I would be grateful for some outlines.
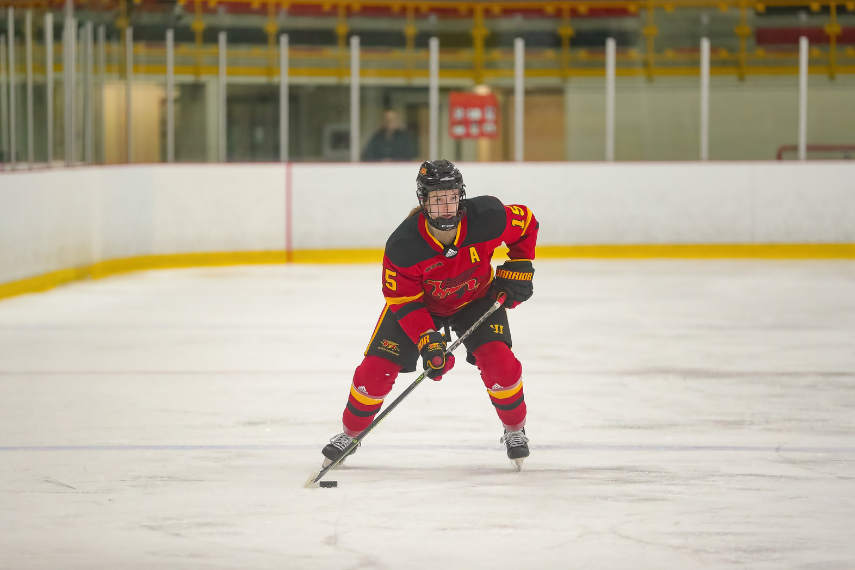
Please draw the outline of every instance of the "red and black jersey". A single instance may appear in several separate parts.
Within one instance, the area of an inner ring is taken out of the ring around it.
[[[447,248],[429,233],[427,221],[422,213],[410,216],[400,224],[387,241],[383,262],[383,293],[387,304],[410,339],[416,343],[422,333],[435,327],[431,315],[446,316],[453,314],[466,304],[485,295],[493,277],[491,259],[495,249],[503,243],[509,247],[508,258],[534,260],[537,234],[539,225],[529,208],[521,205],[504,206],[496,197],[482,196],[462,201],[466,211],[459,225],[452,247]]]

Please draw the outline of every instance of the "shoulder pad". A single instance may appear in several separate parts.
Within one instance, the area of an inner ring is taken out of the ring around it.
[[[479,196],[465,201],[467,221],[467,234],[461,247],[484,242],[499,238],[504,233],[507,223],[507,214],[504,206],[499,199],[492,196]]]
[[[396,266],[404,268],[411,267],[421,262],[440,254],[429,245],[421,235],[418,228],[418,223],[421,216],[414,214],[403,221],[387,240],[385,250],[386,257]]]

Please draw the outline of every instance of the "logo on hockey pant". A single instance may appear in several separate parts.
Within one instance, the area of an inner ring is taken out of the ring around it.
[[[503,334],[503,325],[493,324],[489,326],[493,331],[494,333],[499,334]]]
[[[380,348],[390,353],[399,354],[400,352],[399,347],[399,343],[394,342],[384,339],[382,339]]]
[[[476,290],[482,278],[483,277],[473,277],[480,266],[474,266],[455,277],[443,280],[427,280],[424,282],[432,287],[431,295],[440,299],[444,299],[451,294],[456,293],[456,298],[461,298],[467,292]]]

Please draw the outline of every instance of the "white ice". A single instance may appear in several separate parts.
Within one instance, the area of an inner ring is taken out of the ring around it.
[[[854,568],[855,551],[855,262],[672,261],[539,261],[534,298],[510,313],[515,352],[523,364],[532,454],[521,473],[513,468],[499,444],[501,428],[476,369],[462,362],[441,383],[426,381],[372,433],[347,466],[332,473],[337,489],[303,489],[303,482],[321,463],[320,449],[339,429],[350,381],[382,307],[379,267],[373,265],[244,267],[147,272],[76,284],[0,302],[0,568],[125,569],[143,568],[470,569]],[[415,378],[400,375],[393,397]]]

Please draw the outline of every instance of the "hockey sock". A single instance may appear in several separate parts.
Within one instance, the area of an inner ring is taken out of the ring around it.
[[[494,341],[481,346],[473,352],[477,365],[491,401],[497,413],[505,428],[510,431],[521,429],[525,425],[526,411],[521,377],[522,371],[522,365],[516,358],[511,350],[504,342]]]
[[[346,407],[344,411],[342,420],[345,434],[355,438],[370,424],[374,417],[381,408],[384,399],[391,390],[401,367],[394,363],[381,357],[371,355],[365,357],[363,361],[356,369]]]

